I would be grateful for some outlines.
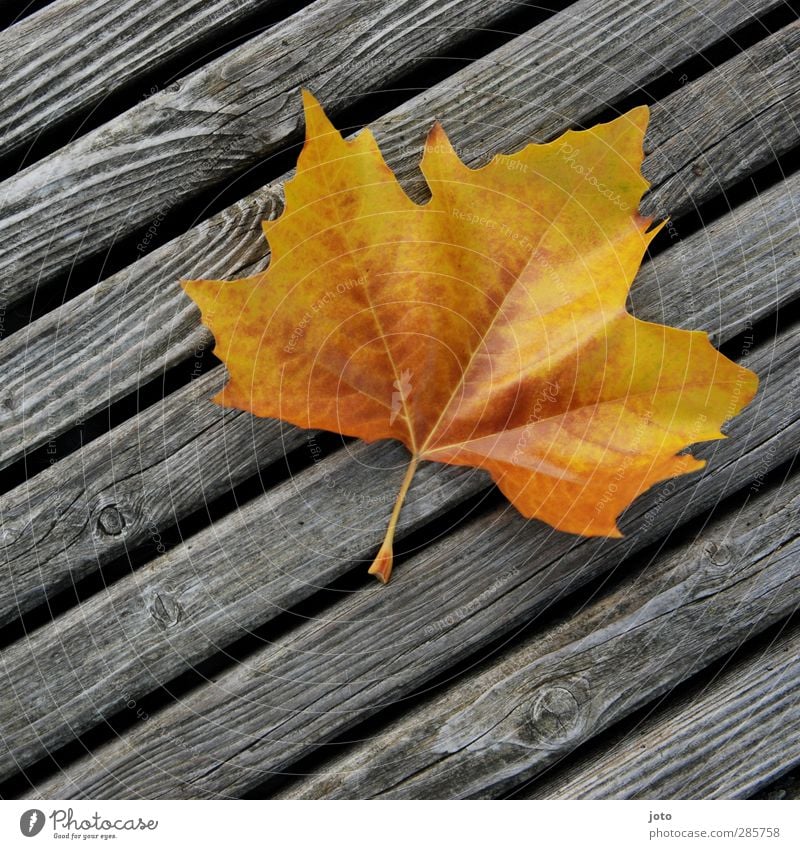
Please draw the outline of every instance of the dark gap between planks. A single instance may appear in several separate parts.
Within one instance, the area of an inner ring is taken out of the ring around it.
[[[309,5],[314,0],[284,0],[276,6],[256,11],[236,23],[220,26],[218,30],[199,39],[170,60],[145,71],[134,80],[110,91],[101,101],[71,114],[57,125],[40,132],[0,158],[0,181],[44,158],[72,141],[83,136],[183,77],[229,52],[248,40],[260,34]]]
[[[758,321],[718,347],[721,352],[734,361],[739,361],[744,353],[752,349],[763,347],[776,340],[779,334],[783,332],[793,332],[797,335],[800,324],[800,297]]]
[[[23,483],[39,472],[71,454],[189,383],[221,363],[207,346],[197,357],[193,352],[184,360],[141,386],[133,393],[113,403],[109,408],[90,417],[81,425],[72,427],[8,466],[4,471],[0,492],[0,496]],[[796,147],[785,154],[704,203],[691,212],[673,220],[671,229],[662,231],[651,244],[643,261],[643,265],[671,246],[705,228],[731,211],[794,174],[798,169]],[[729,349],[738,352],[735,338],[719,349],[724,353]],[[671,234],[679,234],[677,241]]]
[[[588,740],[578,745],[555,762],[501,797],[505,799],[525,799],[534,797],[543,782],[550,784],[571,768],[576,760],[600,754],[617,746],[624,746],[634,738],[641,725],[652,718],[657,720],[660,713],[675,702],[689,702],[703,695],[706,689],[721,675],[729,671],[734,671],[738,665],[754,659],[765,651],[785,632],[800,627],[797,612],[755,634],[748,640],[679,683],[655,699],[624,717]]]
[[[359,591],[375,583],[375,579],[366,572],[367,562],[356,560],[346,574],[289,610],[282,611],[271,620],[254,629],[145,696],[136,698],[137,708],[152,716],[199,689],[223,673],[247,660],[268,644],[300,628],[308,621],[318,618],[344,595]],[[67,744],[53,751],[15,776],[0,783],[0,798],[8,798],[23,793],[32,786],[65,768],[88,751],[120,736],[140,721],[134,711],[123,709]],[[489,510],[497,499],[491,489],[476,495],[450,510],[436,522],[449,523],[450,527],[456,526],[483,509]],[[423,547],[424,528],[412,534],[405,542],[406,548],[415,545]]]
[[[731,195],[735,197],[736,191],[741,191],[747,196],[743,199],[747,199],[752,196],[753,196],[768,185],[770,185],[783,177],[783,170],[781,170],[780,162],[761,170],[764,172],[773,172],[765,176],[760,172],[752,177],[749,177],[733,189],[725,193],[710,201],[702,207],[701,206],[700,212],[706,212],[707,208],[711,212],[707,215],[697,214],[693,213],[692,215],[699,215],[695,229],[699,229],[706,225],[709,220],[720,215],[727,213],[732,206],[742,202],[741,198],[731,201]],[[159,386],[162,394],[165,387],[166,383],[172,376],[171,372],[176,372],[182,367],[178,366],[167,375],[160,379],[153,381],[145,387],[145,391],[154,391],[153,400],[149,403],[155,403],[162,395],[158,394]],[[120,416],[119,422],[128,417],[131,413],[126,414],[122,411],[126,402],[129,402],[132,396],[129,397],[112,406],[111,411],[106,411],[93,418],[98,419],[102,419],[109,420],[113,415],[114,408],[117,408]],[[344,592],[349,591],[348,586],[349,588],[348,580],[356,581],[359,586],[362,579],[354,574],[351,576],[346,576],[342,581],[342,587],[338,588],[335,585],[330,588],[332,592]],[[671,77],[674,83],[674,72],[671,72],[659,80],[663,81],[664,85],[668,87],[669,80]],[[313,606],[312,602],[315,603],[324,604],[324,602],[318,597],[323,594],[319,594],[307,603],[311,606],[310,610],[313,610]],[[764,325],[768,322],[772,322],[772,326],[774,326],[774,318],[771,317],[761,322],[759,326]],[[166,702],[171,701],[172,697],[169,691],[165,690],[164,693]],[[234,662],[238,662],[236,653],[229,655],[226,651],[220,654],[224,656],[230,656],[234,658]],[[357,113],[359,107],[350,107],[350,109],[345,111],[344,115],[350,112]],[[759,178],[768,180],[767,181],[766,185],[761,186],[758,184]],[[348,117],[348,121],[353,121],[357,127],[358,125],[357,117]],[[37,452],[33,452],[28,459],[29,464],[34,462],[34,456]],[[76,741],[75,745],[79,747],[79,753],[82,753],[83,747],[80,742]],[[30,472],[33,467],[29,465],[27,470],[23,467],[23,475],[22,479],[25,479],[24,471]],[[369,96],[380,100],[381,95],[377,93]],[[76,446],[66,452],[71,454],[71,451],[80,446],[81,442],[77,442]],[[682,235],[688,235],[690,231],[681,228]],[[291,619],[298,614],[292,613],[290,614],[283,614]],[[652,84],[645,89],[655,90],[655,84]],[[242,486],[252,482],[257,476],[253,478],[241,485]],[[259,637],[254,637],[259,645],[263,640],[263,638],[259,640]],[[176,387],[182,384],[179,378],[174,378],[178,381]],[[5,796],[4,789],[3,787],[0,791],[0,795]],[[96,729],[91,732],[88,732],[86,736],[88,737],[95,732]],[[235,490],[231,494],[233,497],[235,506]],[[728,343],[728,346],[735,344],[736,340]],[[110,729],[112,728],[110,723],[104,724]],[[398,91],[397,96],[402,98],[402,93]],[[264,166],[263,162],[262,165],[256,166],[255,170]],[[678,87],[683,83],[679,82],[674,87]],[[109,729],[108,733],[111,734],[116,733]],[[787,160],[786,165],[786,170],[790,169],[789,168]],[[62,439],[71,435],[69,434],[65,434]],[[213,674],[213,664],[212,665],[210,674]],[[782,159],[788,160],[788,154]],[[279,617],[279,619],[274,621],[278,622],[284,617]],[[33,770],[39,765],[36,765],[30,769]],[[766,30],[761,35],[767,35]],[[727,36],[725,40],[726,41],[731,40]],[[64,752],[70,747],[64,747]],[[77,434],[72,433],[73,439]],[[426,689],[426,690],[430,690],[430,684]],[[756,26],[753,23],[749,28]],[[178,533],[181,534],[180,528],[178,528]],[[409,92],[413,95],[416,91]],[[724,58],[730,58],[727,54]],[[688,220],[691,216],[685,216]],[[111,724],[115,720],[112,717]],[[790,170],[796,170],[796,165],[795,167]],[[783,10],[778,10],[782,13],[783,13]],[[263,181],[257,184],[261,185]],[[244,180],[241,176],[239,179]],[[381,111],[385,111],[384,107]],[[716,212],[714,208],[716,204]],[[139,397],[139,393],[135,397]],[[135,407],[133,413],[135,415]],[[244,654],[248,654],[247,650]],[[200,665],[196,668],[200,669]],[[291,155],[294,156],[294,151]],[[94,422],[94,419],[89,421]],[[180,693],[180,688],[177,689]],[[227,204],[228,200],[223,206]],[[250,638],[243,638],[246,640]],[[233,181],[237,183],[237,180]],[[148,407],[148,404],[144,405]],[[94,439],[94,436],[90,437]],[[603,581],[606,581],[604,577]],[[23,780],[20,776],[20,780]],[[245,192],[246,194],[250,192]],[[505,640],[507,643],[507,638]],[[197,511],[202,512],[206,511]]]
[[[49,466],[54,456],[60,459],[67,456],[191,381],[197,374],[197,361],[193,359],[181,363],[88,420],[83,426],[71,429],[7,468],[3,491],[7,491]],[[161,531],[161,540],[168,550],[274,487],[314,464],[314,458],[302,447],[260,469],[223,495],[204,505]],[[0,648],[51,621],[57,616],[149,562],[157,555],[151,544],[143,543],[131,547],[124,556],[103,565],[69,589],[56,591],[46,602],[0,630]],[[719,349],[733,360],[739,359],[746,341],[748,350],[765,344],[800,320],[800,298],[724,343]],[[398,543],[395,554],[398,564],[421,547],[433,541],[443,528],[453,529],[448,513]],[[326,455],[342,447],[344,438],[336,434],[322,434],[320,443]],[[727,214],[731,207],[717,197],[701,207],[699,213],[704,226],[714,219],[709,215],[703,215],[705,208],[719,204],[719,215]],[[740,184],[747,189],[739,200],[743,202],[762,190],[756,177],[748,177]],[[205,351],[202,371],[206,372],[220,363],[210,352]],[[683,233],[682,219],[677,219],[676,228]],[[490,497],[491,487],[480,497]],[[730,199],[731,190],[724,196]]]
[[[704,229],[712,223],[733,211],[741,205],[791,177],[800,169],[799,147],[795,147],[748,175],[738,182],[676,219],[671,219],[672,228],[666,228],[655,237],[648,250],[648,258],[655,257],[677,241],[670,234],[670,229],[679,234],[678,242]],[[713,171],[709,177],[713,179]]]
[[[135,390],[79,424],[50,439],[46,444],[31,451],[5,468],[0,485],[0,496],[21,484],[142,412],[209,371],[221,364],[208,347],[169,369],[163,371],[146,383],[139,384]]]
[[[800,760],[798,760],[785,772],[778,778],[771,783],[763,787],[749,797],[755,799],[763,799],[775,801],[784,800],[800,800]]]
[[[602,112],[592,120],[592,124],[608,122],[636,106],[645,105],[652,107],[655,103],[690,83],[766,38],[798,20],[800,16],[800,0],[792,0],[758,18],[754,18],[742,28],[726,35],[708,49],[696,53],[661,76],[642,86]],[[577,123],[573,129],[587,129],[588,125]]]
[[[492,29],[465,31],[463,40],[454,44],[444,53],[427,57],[417,69],[398,78],[390,88],[363,92],[346,107],[331,114],[336,125],[345,135],[360,129],[402,103],[453,74],[569,5],[569,2],[553,2],[550,8],[534,6],[535,16],[531,17],[531,7],[525,6],[498,21]],[[296,138],[275,153],[237,173],[232,174],[221,183],[175,205],[161,223],[156,234],[148,234],[147,254],[292,170],[303,142]],[[8,307],[5,318],[5,335],[9,335],[131,264],[142,256],[137,247],[150,227],[148,222],[92,257],[74,262],[68,273],[59,275]]]
[[[0,13],[0,29],[4,29],[28,17],[53,2],[53,0],[4,0]]]
[[[516,646],[521,639],[535,639],[535,634],[574,615],[597,598],[612,591],[645,569],[664,549],[698,535],[713,517],[726,514],[731,506],[741,502],[749,490],[744,486],[719,502],[712,509],[680,526],[666,536],[597,578],[552,602],[525,625],[484,645],[469,657],[450,667],[441,675],[369,718],[356,724],[342,736],[297,761],[292,774],[286,773],[255,785],[242,798],[260,798],[261,794],[274,793],[302,769],[307,771],[328,761],[330,754],[324,755],[326,745],[340,747],[379,730],[405,714],[414,705],[433,697],[455,679],[468,673],[477,674],[499,660],[504,652]],[[245,635],[145,696],[137,698],[137,708],[151,716],[200,688],[231,668],[244,662],[267,644],[300,628],[305,621],[317,618],[345,593],[355,592],[374,580],[364,572],[364,563],[356,563],[347,573],[324,589]],[[78,759],[86,752],[122,735],[139,721],[134,711],[122,710],[70,742],[58,748],[0,785],[0,799],[22,794]],[[482,510],[489,510],[501,497],[491,487],[453,509],[440,520],[452,526]],[[763,493],[768,492],[788,476],[793,464],[789,461],[766,475]],[[414,547],[413,537],[421,537],[430,531],[424,528],[409,537],[408,546]]]
[[[502,661],[523,642],[534,642],[539,635],[568,621],[599,599],[611,595],[627,583],[644,577],[652,563],[663,554],[700,536],[709,522],[737,509],[748,497],[748,489],[742,489],[718,502],[713,509],[679,527],[666,538],[652,544],[628,559],[621,561],[616,567],[549,605],[523,627],[487,644],[472,656],[454,665],[420,689],[354,726],[343,735],[325,743],[318,749],[295,762],[291,770],[264,780],[242,795],[246,799],[267,799],[300,783],[305,776],[324,772],[340,752],[350,745],[384,732],[414,708],[433,701],[458,679],[478,676]],[[653,709],[653,705],[680,691],[683,681],[665,695],[631,714],[559,760],[568,758],[596,740],[602,741],[608,738],[616,727]],[[768,493],[779,486],[791,470],[791,462],[769,472],[760,494],[768,498]],[[711,663],[688,681],[713,678],[724,665],[725,659]],[[558,768],[557,764],[546,769],[542,775]],[[519,791],[517,787],[508,797]]]
[[[274,487],[294,477],[314,462],[306,445],[289,452],[279,459],[267,464],[253,475],[215,499],[207,502],[190,514],[181,518],[174,524],[159,531],[157,540],[152,539],[127,548],[124,554],[106,563],[99,563],[96,571],[85,576],[68,588],[53,590],[43,603],[30,610],[14,621],[0,627],[0,651],[18,640],[28,637],[36,630],[54,621],[59,616],[97,593],[107,589],[121,579],[181,545],[184,541],[228,514],[236,511]],[[351,440],[334,433],[319,433],[314,436],[314,444],[326,456],[340,449]]]

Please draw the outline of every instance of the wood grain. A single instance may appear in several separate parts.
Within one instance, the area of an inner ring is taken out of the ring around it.
[[[632,735],[613,739],[614,743],[590,758],[581,759],[568,769],[536,785],[525,798],[604,798],[693,799],[746,798],[789,770],[800,758],[800,634],[795,627],[741,660],[737,658],[701,690],[693,688],[690,698],[672,699],[638,725]],[[749,585],[752,596],[768,603],[772,594],[762,586],[757,589]],[[734,618],[730,608],[722,627]],[[784,585],[773,592],[790,592],[790,588]],[[797,562],[797,544],[792,545]]]
[[[58,0],[0,33],[0,157],[30,142],[37,134],[60,125],[73,116],[86,113],[118,89],[155,73],[159,68],[205,46],[223,43],[234,26],[250,20],[255,29],[278,0],[127,0]],[[150,89],[140,92],[141,99],[156,93]]]
[[[7,624],[99,568],[139,548],[148,547],[154,556],[163,544],[162,535],[180,519],[204,508],[233,487],[307,442],[312,436],[273,420],[256,418],[240,411],[219,407],[208,400],[226,381],[222,368],[197,379],[57,464],[36,475],[0,499],[4,582],[0,580],[0,624]]]
[[[269,260],[267,248],[254,222],[280,214],[282,182],[278,181],[168,244],[0,343],[0,360],[5,378],[0,393],[0,424],[8,436],[0,446],[0,466],[9,463],[187,357],[210,338],[199,323],[197,310],[176,284],[180,277],[237,277],[265,268]],[[635,82],[644,83],[650,67],[646,62],[630,68],[601,30],[587,30],[585,51],[594,53],[587,68],[575,68],[581,79],[543,77],[538,61],[556,62],[531,48],[552,43],[554,50],[572,39],[572,19],[561,14],[406,104],[372,125],[390,160],[416,200],[424,198],[424,188],[414,175],[425,130],[432,115],[442,118],[467,161],[478,165],[489,153],[510,149],[509,138],[549,138],[574,123],[588,121],[612,98],[622,96]],[[750,162],[761,165],[798,142],[798,129],[793,122],[799,77],[792,69],[798,46],[798,27],[789,27],[679,91],[653,110],[648,140],[654,162],[645,161],[645,172],[655,187],[645,206],[651,212],[668,212],[675,219],[730,185],[728,179],[737,173],[740,149],[750,150]],[[757,241],[742,251],[743,241],[728,248],[742,259],[752,250],[752,280],[763,274],[768,282],[755,296],[778,306],[786,302],[777,259],[791,261],[791,239],[775,229],[769,253],[760,253]],[[766,91],[760,102],[766,108],[757,121],[750,119],[741,102],[746,92],[737,90],[738,75],[756,67],[775,82],[775,96]],[[661,56],[664,31],[657,27],[643,35],[637,48]],[[710,102],[719,102],[718,118],[727,127],[703,133]],[[692,280],[678,267],[682,298],[692,297]],[[682,4],[670,4],[664,16],[677,15],[671,26],[680,29]],[[464,122],[465,98],[482,121]],[[699,163],[717,179],[698,180],[693,171]],[[554,100],[571,101],[557,114],[545,104]],[[709,100],[726,84],[736,96]],[[714,330],[713,310],[703,317],[707,329]],[[748,214],[772,215],[766,207]],[[677,239],[681,233],[672,225],[670,235]]]
[[[387,705],[397,703],[449,667],[542,614],[555,601],[654,542],[793,454],[800,429],[800,411],[795,370],[797,333],[792,331],[748,358],[763,379],[759,398],[729,426],[730,439],[697,449],[710,462],[702,475],[671,481],[640,499],[622,519],[623,540],[576,538],[523,519],[507,504],[483,514],[406,561],[388,588],[369,583],[249,657],[130,731],[124,741],[93,751],[90,764],[80,763],[62,775],[59,793],[99,797],[120,794],[222,796],[239,794]],[[304,581],[330,580],[341,567],[341,539],[353,531],[330,517],[330,498],[314,484],[281,520],[272,518],[277,488],[247,510],[253,530],[221,547],[188,542],[186,548],[125,579],[2,654],[14,699],[0,714],[9,748],[3,755],[0,774],[13,771],[74,736],[203,657],[209,646],[225,644],[224,630],[249,627],[246,612],[260,606],[261,621],[297,600],[305,590]],[[159,592],[178,570],[189,577],[171,591],[180,600],[184,591],[192,604],[168,631],[145,614],[147,593]],[[257,602],[239,590],[229,599],[226,581],[237,564],[245,564]],[[350,464],[334,479],[358,479],[358,492],[369,492],[374,473],[361,482],[359,464]],[[294,524],[314,517],[310,540],[290,536],[291,544],[279,545]],[[452,491],[451,470],[432,467],[445,499]],[[330,551],[335,562],[309,567],[310,560]],[[35,680],[44,657],[47,675]],[[360,552],[354,541],[345,541],[349,552]],[[160,774],[154,779],[151,763],[159,763]]]
[[[650,201],[642,208],[649,214],[661,217],[672,215],[673,206],[690,196],[698,207],[712,196],[722,193],[757,170],[771,163],[797,145],[800,108],[800,88],[796,79],[800,55],[800,23],[793,23],[701,77],[698,81],[674,92],[653,106],[653,123],[646,141],[647,164],[646,174],[653,184]],[[679,168],[669,168],[669,162],[680,164]]]
[[[796,656],[774,647],[740,668],[734,667],[687,703],[670,698],[671,688],[793,611],[800,586],[800,543],[797,520],[800,510],[800,476],[795,475],[781,485],[757,492],[739,509],[718,509],[719,516],[680,545],[653,553],[647,561],[634,560],[619,587],[507,650],[478,676],[471,671],[405,717],[353,746],[315,775],[294,782],[279,795],[294,798],[432,798],[495,797],[569,759],[578,746],[638,708],[662,696],[669,705],[599,755],[579,762],[563,776],[557,772],[522,795],[533,798],[703,798],[739,795],[798,757],[798,746],[786,745],[800,716],[795,687],[800,668]],[[777,733],[782,717],[788,725]]]
[[[95,130],[4,181],[1,190],[0,241],[5,245],[0,262],[0,303],[10,303],[142,226],[158,228],[171,209],[301,139],[302,114],[299,86],[310,87],[333,114],[371,90],[379,89],[466,37],[472,30],[486,26],[519,6],[511,0],[319,0]],[[766,1],[746,0],[751,7],[767,6]],[[745,9],[732,17],[739,21],[747,15]]]
[[[703,322],[719,343],[740,333],[741,356],[763,376],[758,400],[730,427],[732,439],[697,451],[711,461],[703,475],[666,483],[637,502],[622,523],[632,534],[622,541],[577,540],[521,518],[507,505],[486,509],[486,478],[476,471],[427,465],[414,485],[398,537],[405,540],[473,497],[469,519],[454,530],[446,519],[431,545],[424,534],[388,590],[351,577],[331,591],[322,587],[364,566],[384,525],[405,453],[397,446],[352,444],[321,460],[313,436],[204,403],[223,370],[206,375],[0,500],[10,572],[27,607],[138,546],[156,543],[157,532],[296,447],[309,451],[313,465],[244,504],[174,549],[120,579],[0,653],[10,699],[0,704],[0,777],[6,777],[119,711],[138,711],[141,723],[37,788],[37,796],[220,797],[242,793],[458,664],[549,611],[552,604],[653,544],[749,483],[753,497],[733,525],[714,525],[698,546],[659,556],[641,579],[664,578],[658,588],[624,585],[625,599],[604,607],[613,594],[553,631],[549,641],[529,641],[484,672],[479,693],[456,681],[443,695],[461,694],[435,726],[435,746],[418,720],[441,696],[412,713],[404,744],[423,743],[408,756],[384,758],[374,778],[361,772],[370,743],[352,748],[350,767],[336,774],[331,795],[499,795],[702,666],[735,641],[789,613],[797,587],[797,480],[756,517],[764,475],[793,456],[800,428],[795,325],[754,348],[753,322],[796,299],[796,180],[782,184],[661,255],[646,268],[631,296],[638,314]],[[764,10],[778,4],[716,4],[709,11],[653,1],[637,5],[634,42],[617,58],[618,4],[581,2],[382,119],[375,128],[401,178],[418,199],[425,195],[414,167],[421,127],[444,103],[458,124],[449,131],[470,162],[477,165],[498,147],[552,137],[572,121],[587,120],[674,61],[738,28],[752,6]],[[192,312],[176,302],[171,267],[209,257],[221,267],[264,268],[269,256],[252,238],[252,214],[278,214],[281,180],[218,216],[229,232],[199,227],[164,248],[163,268],[142,261],[90,291],[0,346],[0,357],[14,346],[33,379],[34,394],[6,392],[1,405],[16,452],[37,443],[208,343]],[[685,210],[719,193],[795,145],[797,27],[789,27],[658,104],[648,146],[653,189],[647,211]],[[139,699],[268,621],[274,628],[246,658],[153,716],[140,715]],[[281,121],[286,114],[257,97],[237,101],[246,68],[233,65],[234,92],[211,95],[234,107],[216,120],[236,137],[245,161],[255,148],[235,136],[266,111]],[[173,193],[188,147],[172,160],[172,141],[143,124],[144,136],[166,144],[160,190]],[[68,241],[81,219],[84,171],[74,184],[47,185],[57,207],[63,192],[76,203],[64,217]],[[123,318],[155,312],[158,331],[125,349]],[[130,176],[117,176],[103,203],[133,210],[129,231],[145,208],[130,201]],[[48,280],[47,255],[68,267],[74,247],[56,240],[31,260]],[[80,320],[98,342],[90,377],[75,341]],[[313,594],[316,618],[274,618]],[[664,633],[691,633],[664,662]],[[103,234],[88,237],[85,256],[104,247]],[[788,766],[766,746],[766,770]],[[301,793],[311,795],[330,775],[304,782]],[[586,55],[598,46],[609,54],[594,66]],[[567,113],[552,111],[554,92],[561,92]],[[185,95],[207,124],[206,105]],[[15,598],[6,592],[0,610],[13,612]],[[341,8],[331,0],[319,0],[315,10]],[[278,135],[296,137],[297,120]],[[272,468],[267,485],[286,473]]]
[[[10,685],[23,670],[16,665],[38,644],[41,648],[41,675],[33,689],[22,683],[0,711],[5,740],[17,742],[0,755],[0,773],[13,767],[8,758],[20,742],[27,748],[39,724],[35,717],[62,702],[67,687],[81,705],[81,725],[95,723],[111,704],[118,710],[131,696],[138,697],[184,669],[296,604],[359,564],[365,573],[390,516],[393,496],[409,457],[400,444],[359,444],[322,461],[261,496],[115,584],[1,653],[5,681]],[[488,485],[484,472],[431,464],[421,470],[403,514],[398,540]],[[160,611],[165,604],[175,613],[167,620]],[[31,712],[21,709],[30,700]],[[51,742],[61,738],[63,726]]]
[[[154,536],[257,472],[259,467],[306,443],[309,437],[287,426],[218,407],[208,400],[225,378],[221,367],[198,379],[0,498],[0,514],[3,518],[3,578],[0,582],[0,624],[5,624],[113,559],[153,542]],[[665,251],[641,270],[631,296],[633,312],[642,319],[709,331],[717,343],[725,341],[800,295],[800,260],[792,247],[799,217],[793,201],[800,189],[800,176],[794,176]],[[108,534],[99,523],[100,514],[113,507],[121,515],[125,532]]]

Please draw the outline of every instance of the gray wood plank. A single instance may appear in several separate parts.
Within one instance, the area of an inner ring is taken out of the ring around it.
[[[291,632],[275,638],[228,671],[176,702],[61,774],[58,794],[99,797],[120,794],[212,796],[236,795],[347,730],[352,724],[403,698],[472,653],[529,622],[558,599],[655,541],[794,453],[800,429],[796,376],[798,332],[790,332],[750,356],[750,363],[763,377],[761,395],[729,426],[730,439],[696,449],[710,461],[702,474],[672,481],[642,497],[622,519],[624,540],[582,539],[522,519],[508,504],[493,509],[410,558],[388,588],[371,581]],[[257,606],[264,621],[274,609],[286,609],[307,591],[301,582],[331,579],[337,566],[318,562],[321,552],[330,552],[339,563],[341,539],[352,532],[351,524],[341,528],[329,496],[313,484],[303,496],[305,513],[294,503],[284,519],[271,519],[278,489],[251,505],[251,530],[228,546],[198,544],[199,535],[182,550],[121,581],[2,654],[9,691],[14,694],[0,715],[7,739],[0,772],[8,773],[137,699],[157,682],[200,660],[209,643],[224,644],[223,629],[248,628],[247,612]],[[147,597],[178,573],[183,581],[171,589],[185,611],[166,630],[144,613]],[[371,495],[375,474],[362,481],[362,466],[357,462],[332,475]],[[317,513],[310,539],[293,536],[281,551],[281,534]],[[252,581],[245,596],[240,585],[231,599],[228,587],[235,564],[244,565]],[[452,492],[451,469],[432,467],[445,499]],[[348,552],[359,551],[354,540],[344,540]]]
[[[582,798],[723,799],[748,797],[791,768],[800,756],[800,635],[796,627],[744,660],[728,667],[691,699],[672,700],[662,709],[646,718],[635,730],[635,737],[620,738],[595,756],[585,759],[533,788],[526,798]],[[751,594],[770,599],[762,586],[757,592],[751,585]],[[793,546],[796,567],[798,552],[795,539]],[[789,591],[785,586],[774,591]]]
[[[3,561],[0,588],[0,624],[4,625],[108,563],[144,545],[156,555],[163,545],[162,535],[182,518],[199,510],[261,469],[308,442],[312,435],[274,420],[258,418],[208,402],[226,381],[224,371],[219,367],[74,453],[56,466],[51,466],[0,498],[0,532]]]
[[[647,213],[661,217],[673,215],[672,209],[688,195],[698,206],[711,196],[721,193],[756,170],[772,162],[797,144],[800,109],[800,95],[794,78],[800,61],[798,50],[800,23],[794,23],[705,75],[700,83],[691,84],[689,93],[679,89],[656,104],[652,132],[648,133],[646,145],[648,175],[653,184]],[[667,167],[669,162],[681,164],[679,169]]]
[[[405,717],[355,745],[320,771],[287,787],[280,796],[303,798],[452,798],[496,796],[564,761],[575,748],[634,710],[668,694],[674,686],[794,610],[800,583],[800,542],[796,520],[800,509],[800,476],[795,475],[780,486],[756,493],[736,511],[725,511],[695,536],[637,565],[616,590],[527,638],[478,675],[469,673]],[[599,754],[552,776],[522,795],[533,798],[703,798],[741,795],[798,757],[798,747],[786,744],[800,719],[796,685],[800,670],[796,654],[787,657],[784,643],[731,670],[687,702],[674,701]]]
[[[164,217],[179,204],[300,139],[303,119],[298,87],[310,87],[333,113],[370,90],[378,89],[482,27],[519,6],[510,0],[318,0],[314,3],[177,82],[170,90],[162,91],[6,180],[0,189],[0,242],[5,246],[0,260],[0,303],[10,303],[142,226],[160,227]],[[769,6],[766,1],[747,0],[748,7]],[[733,17],[741,22],[747,10]]]
[[[154,536],[256,472],[258,467],[305,443],[310,438],[289,427],[216,406],[207,400],[225,379],[220,367],[73,454],[1,498],[3,579],[0,584],[0,625],[41,603],[47,594],[66,587],[123,553],[152,543]],[[747,323],[762,319],[796,296],[800,287],[800,260],[792,248],[799,215],[794,200],[800,189],[800,176],[795,176],[712,223],[704,230],[671,247],[642,269],[633,289],[632,307],[639,318],[710,331],[716,341],[723,341],[742,331]],[[116,511],[115,526],[124,523],[123,532],[107,533],[103,524],[110,510]]]
[[[56,703],[72,702],[92,724],[99,704],[122,706],[130,695],[141,695],[260,624],[280,614],[358,564],[365,570],[385,529],[408,455],[399,443],[358,444],[316,464],[187,540],[185,544],[162,556],[0,653],[3,680],[16,692],[0,709],[4,740],[0,747],[0,775],[14,768],[8,755],[26,756],[36,721],[34,715],[48,713]],[[447,509],[488,486],[484,472],[431,464],[421,470],[403,513],[398,539],[435,518]],[[41,670],[53,670],[59,681],[38,679],[35,688],[11,684],[20,670],[16,663],[39,645]],[[30,700],[30,710],[21,707]]]
[[[86,112],[120,87],[131,84],[187,53],[213,41],[222,45],[233,27],[250,19],[256,28],[278,0],[158,0],[58,0],[0,33],[0,155],[4,155],[30,142],[38,133],[56,127],[74,115]],[[142,99],[156,92],[143,90]]]
[[[0,343],[0,360],[5,378],[0,391],[0,425],[7,437],[0,445],[0,466],[10,462],[190,355],[210,338],[199,322],[197,310],[176,283],[180,277],[235,277],[253,273],[267,266],[270,257],[256,221],[279,214],[282,181],[278,181],[111,277]],[[396,110],[372,125],[390,160],[416,200],[423,199],[423,188],[414,176],[425,132],[435,116],[441,118],[468,162],[478,164],[490,153],[512,149],[530,140],[549,138],[575,122],[588,121],[611,100],[645,81],[651,66],[643,62],[630,68],[613,40],[606,39],[601,28],[574,35],[585,40],[588,58],[569,72],[579,77],[555,75],[556,58],[573,40],[574,21],[563,13]],[[655,187],[645,206],[653,212],[668,211],[674,219],[728,186],[743,150],[749,150],[751,167],[763,164],[798,141],[798,131],[793,122],[799,77],[794,71],[798,42],[798,27],[789,27],[684,88],[653,109],[648,141],[656,164],[645,161],[645,172]],[[719,113],[705,133],[709,104],[722,85],[744,98],[746,91],[737,87],[737,78],[753,73],[756,67],[774,82],[776,95],[765,89],[760,102],[766,110],[754,121],[735,96],[719,99]],[[771,282],[754,297],[771,299],[775,306],[785,302],[784,289],[769,256],[753,257],[754,275],[766,274]],[[664,60],[663,30],[658,26],[643,35],[638,47]],[[670,26],[682,29],[682,5],[670,3],[662,12]],[[683,300],[692,297],[692,279],[678,268]],[[693,170],[699,164],[720,178],[697,180]],[[773,249],[790,252],[776,232]],[[714,331],[713,313],[700,325]],[[545,75],[538,62],[554,69]],[[564,101],[556,113],[551,104]],[[481,120],[464,121],[471,113]],[[553,56],[542,48],[553,46]],[[616,5],[607,15],[617,16]]]

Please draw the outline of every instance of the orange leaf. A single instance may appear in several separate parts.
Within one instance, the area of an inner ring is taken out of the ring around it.
[[[706,335],[637,320],[625,310],[627,291],[657,229],[636,211],[648,184],[640,173],[648,111],[644,106],[588,131],[573,132],[472,169],[462,163],[438,123],[428,135],[421,167],[433,196],[424,206],[411,202],[386,164],[369,129],[348,142],[335,130],[314,98],[304,91],[307,135],[295,175],[286,185],[286,209],[280,218],[262,225],[273,255],[267,272],[237,281],[198,280],[183,283],[216,338],[216,350],[231,378],[215,401],[310,428],[328,429],[369,441],[394,437],[405,444],[413,456],[382,547],[370,571],[387,581],[391,571],[393,534],[404,496],[420,460],[484,468],[521,514],[543,520],[557,529],[581,535],[620,536],[615,519],[637,496],[657,482],[701,468],[705,463],[679,451],[694,443],[722,438],[720,426],[753,399],[758,377],[715,351]]]

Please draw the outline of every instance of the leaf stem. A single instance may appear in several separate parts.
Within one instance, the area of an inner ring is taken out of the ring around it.
[[[373,563],[369,569],[369,574],[374,574],[383,584],[387,583],[391,575],[393,563],[393,542],[395,531],[403,504],[419,462],[419,456],[414,453],[410,461],[393,509],[383,543]]]

